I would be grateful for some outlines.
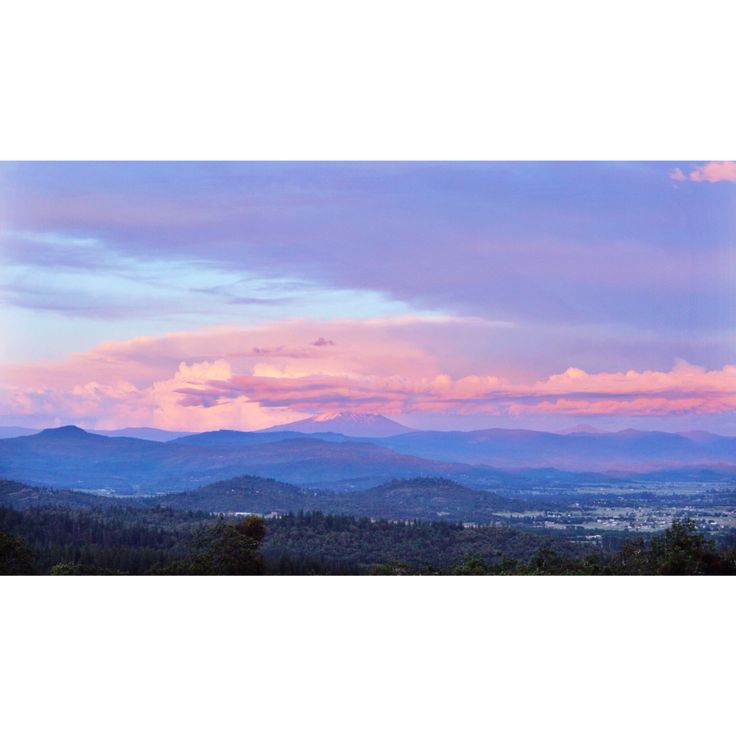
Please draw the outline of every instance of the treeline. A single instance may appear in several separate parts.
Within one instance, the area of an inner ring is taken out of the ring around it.
[[[372,574],[526,575],[736,575],[736,540],[732,539],[719,545],[698,530],[692,520],[675,521],[664,533],[648,537],[625,538],[615,545],[591,548],[558,534],[533,534],[502,526],[467,526],[442,522],[417,522],[407,523],[329,515],[314,512],[286,515],[270,526],[264,547],[264,554],[282,555],[286,563],[310,559],[313,565],[328,567],[337,563],[353,566],[356,571]]]
[[[195,512],[178,512],[164,507],[147,510],[120,507],[81,509],[58,507],[37,507],[21,510],[0,506],[0,532],[7,548],[11,543],[8,538],[21,542],[26,549],[25,559],[31,560],[31,567],[25,566],[25,574],[68,573],[76,571],[85,574],[145,574],[157,565],[163,565],[187,555],[187,541],[195,529],[204,524],[210,524],[208,515]]]
[[[472,526],[443,522],[399,522],[323,514],[319,512],[300,512],[266,520],[258,516],[225,517],[165,508],[108,508],[76,509],[45,507],[20,510],[0,506],[0,574],[55,574],[290,575],[327,574],[589,575],[728,575],[736,573],[736,546],[719,546],[697,530],[692,521],[675,522],[663,535],[626,541],[614,552],[588,546],[555,534],[530,533],[503,526]]]
[[[237,574],[237,541],[244,541],[232,532],[239,528],[237,518],[216,516],[161,507],[146,509],[131,507],[80,509],[46,507],[17,510],[0,506],[0,530],[16,540],[15,548],[26,548],[25,573],[142,574]],[[362,574],[371,572],[375,566],[397,558],[412,569],[436,573],[471,556],[490,562],[509,557],[525,562],[543,548],[553,548],[561,555],[577,555],[575,546],[558,538],[527,533],[503,526],[466,527],[461,524],[441,522],[398,522],[330,515],[319,512],[301,512],[267,520],[258,543],[259,565],[246,564],[252,571],[270,574]],[[236,551],[222,552],[234,544]],[[16,566],[5,570],[17,573]]]
[[[263,549],[269,559],[310,560],[325,566],[340,564],[350,566],[357,570],[370,571],[374,565],[395,559],[418,570],[439,572],[469,557],[479,558],[489,563],[508,557],[524,562],[544,548],[551,548],[561,555],[577,556],[581,548],[558,536],[529,533],[503,525],[489,526],[470,526],[448,522],[374,520],[344,515],[331,515],[316,511],[288,514],[269,522]]]
[[[736,546],[718,545],[699,531],[691,519],[681,521],[673,521],[671,526],[661,534],[654,535],[648,539],[641,538],[625,541],[619,550],[611,554],[596,553],[576,558],[563,555],[552,549],[544,548],[525,563],[508,558],[499,564],[491,564],[481,558],[468,558],[460,565],[452,567],[448,572],[454,575],[494,575],[501,574],[524,575],[736,575]]]

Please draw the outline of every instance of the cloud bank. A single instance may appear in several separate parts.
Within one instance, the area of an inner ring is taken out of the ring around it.
[[[477,413],[501,417],[582,416],[649,417],[718,414],[736,411],[736,364],[711,370],[679,360],[668,370],[589,371],[576,367],[531,380],[512,372],[471,372],[462,351],[455,356],[445,350],[450,333],[467,332],[467,339],[489,338],[504,327],[456,318],[401,318],[395,319],[315,321],[298,320],[247,327],[228,326],[106,343],[62,361],[2,366],[2,402],[15,423],[73,423],[102,428],[147,424],[170,429],[204,430],[222,428],[258,429],[325,411],[346,409],[406,416],[416,413],[469,415]]]

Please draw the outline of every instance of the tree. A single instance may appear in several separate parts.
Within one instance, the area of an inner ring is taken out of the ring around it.
[[[211,526],[195,535],[192,541],[193,554],[188,558],[164,568],[163,573],[168,574],[211,575],[254,575],[263,573],[263,561],[260,551],[260,545],[266,533],[266,527],[261,516],[250,516],[243,520],[234,523],[227,523],[222,517]]]
[[[5,575],[29,575],[34,573],[34,558],[32,553],[23,539],[0,531],[0,574]]]
[[[663,535],[652,540],[650,554],[654,574],[668,575],[728,574],[730,572],[727,558],[719,555],[712,540],[707,540],[702,533],[698,532],[694,521],[687,519],[683,521],[673,521],[671,527],[665,531]]]

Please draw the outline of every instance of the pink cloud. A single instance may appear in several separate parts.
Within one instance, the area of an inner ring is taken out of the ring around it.
[[[258,429],[324,411],[348,409],[404,415],[419,412],[521,416],[560,414],[569,415],[658,416],[736,412],[736,365],[710,370],[680,361],[667,371],[590,372],[577,367],[530,381],[512,372],[468,370],[467,358],[447,349],[447,336],[469,326],[466,320],[447,318],[389,318],[377,320],[292,321],[243,327],[229,326],[107,343],[57,362],[1,366],[0,399],[7,417],[37,423],[73,422],[100,428],[148,424],[164,428],[201,430],[225,427]],[[331,344],[329,350],[313,344],[315,332]],[[496,328],[486,325],[486,340]]]
[[[702,414],[736,410],[736,366],[727,366],[717,371],[706,371],[700,367],[679,362],[669,371],[634,371],[590,374],[576,367],[529,385],[494,375],[452,377],[444,373],[411,380],[401,376],[338,376],[318,375],[273,377],[249,375],[238,375],[223,381],[209,381],[197,387],[178,390],[183,396],[182,402],[191,406],[246,396],[262,406],[289,408],[305,412],[350,408],[359,410],[406,414],[415,411],[507,414],[517,416],[524,414],[604,414],[626,416],[661,416],[686,413]]]
[[[682,170],[678,167],[673,170],[670,175],[670,178],[676,181],[681,182],[687,180],[687,177]]]
[[[714,183],[726,181],[731,182],[736,182],[736,162],[730,161],[714,162],[716,161],[693,167],[688,173],[683,172],[681,168],[676,168],[671,172],[670,177],[674,180],[680,182],[688,180],[694,182],[705,182]]]

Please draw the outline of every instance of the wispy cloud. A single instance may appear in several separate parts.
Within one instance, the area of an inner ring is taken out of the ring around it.
[[[295,317],[305,303],[318,301],[328,317],[327,296],[351,317],[390,303],[408,305],[410,312],[436,310],[510,321],[542,321],[551,328],[572,324],[682,325],[682,300],[692,298],[687,320],[715,321],[728,310],[732,291],[722,269],[707,269],[712,256],[720,260],[733,221],[727,205],[674,196],[663,183],[672,164],[653,164],[366,164],[95,164],[19,165],[5,176],[4,201],[10,228],[16,233],[55,234],[56,242],[44,248],[10,248],[14,258],[83,265],[77,241],[95,241],[98,251],[85,262],[98,271],[110,253],[145,266],[138,273],[156,271],[156,263],[193,264],[189,274],[219,272],[219,279],[187,286],[205,290],[225,308],[279,306]],[[673,174],[689,181],[724,181],[732,177],[732,164],[716,162]],[[273,294],[252,293],[251,286],[230,288],[244,273],[274,283]],[[179,268],[171,271],[170,282],[187,283]],[[275,283],[279,279],[303,285],[297,290]],[[708,194],[723,197],[722,187],[714,187]],[[298,296],[292,303],[273,301]],[[170,308],[162,301],[161,314]]]

